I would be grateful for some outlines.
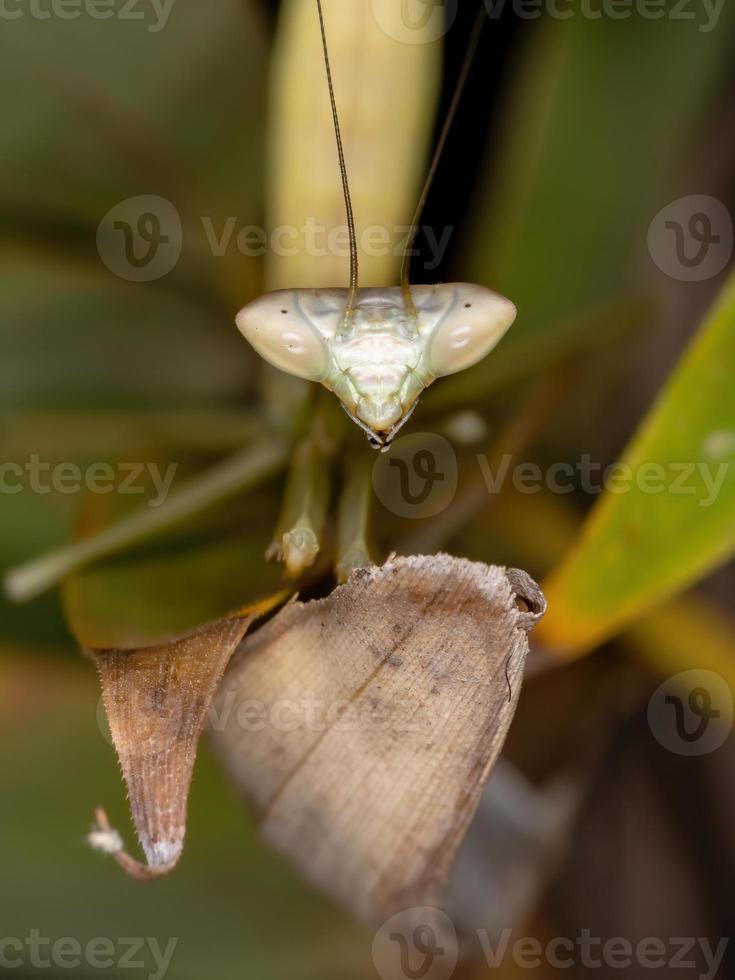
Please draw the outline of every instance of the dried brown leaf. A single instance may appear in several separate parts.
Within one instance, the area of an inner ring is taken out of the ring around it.
[[[258,805],[265,837],[294,861],[307,877],[368,921],[379,921],[403,907],[439,901],[454,858],[504,740],[515,709],[528,647],[527,633],[544,612],[544,596],[525,573],[439,555],[394,559],[379,568],[358,570],[326,599],[289,605],[240,646],[214,703],[212,736],[237,783]]]
[[[120,836],[110,825],[103,809],[96,810],[97,826],[88,837],[91,845],[113,855],[122,868],[132,877],[145,881],[171,872],[180,858],[185,834],[187,800],[198,742],[216,691],[230,657],[255,618],[274,604],[269,602],[238,611],[167,644],[139,649],[88,650],[98,667],[109,726],[127,787],[133,821],[148,864],[139,862],[125,851]]]

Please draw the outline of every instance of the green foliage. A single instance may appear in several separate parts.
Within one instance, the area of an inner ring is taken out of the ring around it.
[[[509,84],[500,136],[491,143],[491,167],[455,272],[459,278],[483,283],[514,299],[519,311],[519,320],[492,356],[471,371],[446,383],[431,396],[441,404],[464,404],[468,398],[480,397],[497,382],[535,374],[555,359],[605,343],[642,325],[640,270],[647,227],[656,212],[675,195],[682,158],[701,134],[703,111],[712,98],[728,55],[733,19],[729,9],[718,31],[700,34],[688,21],[632,19],[602,22],[581,17],[545,22],[530,38]]]
[[[589,649],[655,605],[728,559],[735,549],[735,293],[734,277],[637,433],[622,458],[619,482],[613,481],[591,513],[574,548],[548,582],[547,593],[551,612],[541,631],[547,642],[566,648]]]
[[[637,474],[646,463],[731,464],[710,507],[701,475],[694,494],[605,493],[584,522],[587,500],[569,496],[560,511],[542,495],[491,500],[471,484],[476,445],[462,449],[458,498],[467,510],[450,509],[432,520],[460,553],[537,570],[555,569],[548,579],[547,644],[568,654],[587,651],[620,632],[661,671],[706,665],[728,676],[729,622],[723,616],[713,640],[695,597],[678,604],[676,594],[727,560],[735,544],[735,283],[729,284],[642,423],[620,383],[634,382],[640,336],[655,328],[666,358],[675,344],[672,309],[680,300],[646,257],[646,228],[662,205],[707,181],[702,150],[731,54],[733,10],[728,6],[717,29],[705,34],[689,21],[549,21],[529,26],[501,99],[503,111],[456,263],[457,279],[480,281],[508,295],[519,306],[519,321],[486,363],[430,389],[411,423],[414,431],[446,431],[447,409],[475,409],[495,429],[512,421],[529,382],[552,378],[560,363],[575,367],[525,453],[542,464],[594,450],[607,460],[638,429],[622,459]],[[180,461],[177,482],[261,437],[307,430],[311,406],[301,387],[262,368],[234,328],[233,312],[262,289],[265,263],[232,250],[217,258],[207,246],[203,214],[219,232],[232,214],[241,226],[260,223],[274,173],[265,164],[266,127],[288,124],[265,116],[272,45],[257,0],[175,3],[166,30],[153,34],[136,22],[23,18],[4,24],[0,81],[9,98],[0,133],[2,238],[0,242],[0,453],[23,465],[31,454],[79,465],[117,459]],[[132,935],[181,936],[173,977],[319,978],[365,975],[366,938],[269,853],[206,755],[194,781],[187,853],[175,878],[142,890],[81,845],[93,804],[119,797],[117,826],[124,807],[112,751],[97,730],[93,673],[73,660],[57,593],[20,607],[0,597],[0,725],[5,725],[0,771],[7,792],[0,823],[8,849],[0,911],[6,935],[25,935],[32,924],[50,936]],[[281,568],[262,559],[278,519],[284,479],[272,475],[227,501],[78,573],[65,583],[66,610],[77,634],[89,644],[152,643],[281,589]],[[182,262],[161,281],[134,285],[107,272],[94,247],[100,217],[123,198],[150,192],[175,200],[185,228]],[[6,569],[130,516],[142,498],[41,495],[3,494],[0,563]],[[437,80],[430,58],[416,58],[412,72],[426,71],[421,93],[406,86],[404,109],[420,117],[411,134],[397,112],[397,92],[362,85],[350,110],[362,137],[400,141],[400,185],[410,186],[423,166],[425,130]],[[361,155],[352,168],[363,198],[409,216],[414,202],[385,197],[390,174]],[[383,511],[365,540],[352,528],[361,551],[390,551],[406,523]],[[289,201],[332,178],[289,159],[278,178],[293,181],[278,200]],[[382,93],[383,100],[365,128],[362,97]],[[343,212],[336,170],[327,221]],[[332,469],[332,511],[345,482],[335,459]],[[333,164],[332,134],[325,131],[324,161]],[[697,288],[699,302],[715,289],[712,281]],[[369,454],[360,434],[354,434],[356,453]]]

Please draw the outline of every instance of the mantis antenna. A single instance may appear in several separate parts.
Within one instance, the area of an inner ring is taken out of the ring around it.
[[[339,119],[334,90],[322,4],[321,0],[317,0],[317,5],[328,86],[334,126],[337,148],[346,212],[349,235],[350,257],[350,285],[345,317],[350,319],[357,299],[358,283],[358,263],[357,242],[354,215],[348,179]]]
[[[476,17],[464,59],[448,111],[432,158],[427,177],[418,202],[404,250],[402,260],[400,282],[406,311],[411,316],[416,316],[416,310],[411,293],[409,280],[411,251],[418,232],[418,226],[456,114],[478,46],[485,17],[485,5],[481,4]]]

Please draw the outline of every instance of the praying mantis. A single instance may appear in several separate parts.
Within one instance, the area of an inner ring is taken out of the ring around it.
[[[436,379],[462,371],[486,357],[516,319],[515,304],[482,285],[463,283],[411,286],[409,280],[409,258],[428,191],[451,126],[476,46],[482,19],[478,19],[468,53],[405,246],[399,286],[359,288],[357,236],[327,42],[322,0],[316,0],[350,241],[350,280],[348,288],[284,289],[265,294],[244,307],[237,315],[237,326],[256,352],[273,366],[296,377],[320,383],[335,394],[348,415],[366,433],[371,447],[385,452],[415,410],[420,393]]]
[[[367,434],[371,447],[385,452],[415,410],[420,395],[435,379],[467,369],[488,355],[514,321],[517,312],[513,303],[482,285],[459,282],[411,286],[409,274],[410,256],[430,187],[451,128],[477,45],[484,17],[481,5],[468,50],[404,247],[399,286],[359,287],[357,235],[330,63],[322,0],[316,2],[349,235],[350,271],[347,287],[282,289],[259,296],[236,314],[237,326],[260,356],[287,374],[318,382],[334,393],[347,414]],[[269,434],[176,489],[159,509],[135,512],[92,537],[64,546],[9,570],[4,579],[5,593],[18,602],[32,599],[74,571],[128,547],[187,518],[219,500],[250,487],[280,471],[294,455],[286,439]],[[275,535],[292,576],[311,563],[319,549],[319,535],[295,521],[290,548],[281,547],[285,535]],[[366,491],[357,479],[345,489],[344,514],[359,513],[358,527],[367,512]],[[360,526],[341,551],[358,556],[344,563],[344,575],[368,559]]]

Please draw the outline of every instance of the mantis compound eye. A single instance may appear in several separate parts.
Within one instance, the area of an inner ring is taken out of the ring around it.
[[[239,312],[236,319],[238,328],[260,356],[277,368],[289,374],[307,380],[322,381],[329,372],[331,363],[327,343],[318,330],[300,310],[298,290],[281,290],[263,295],[250,303]]]

